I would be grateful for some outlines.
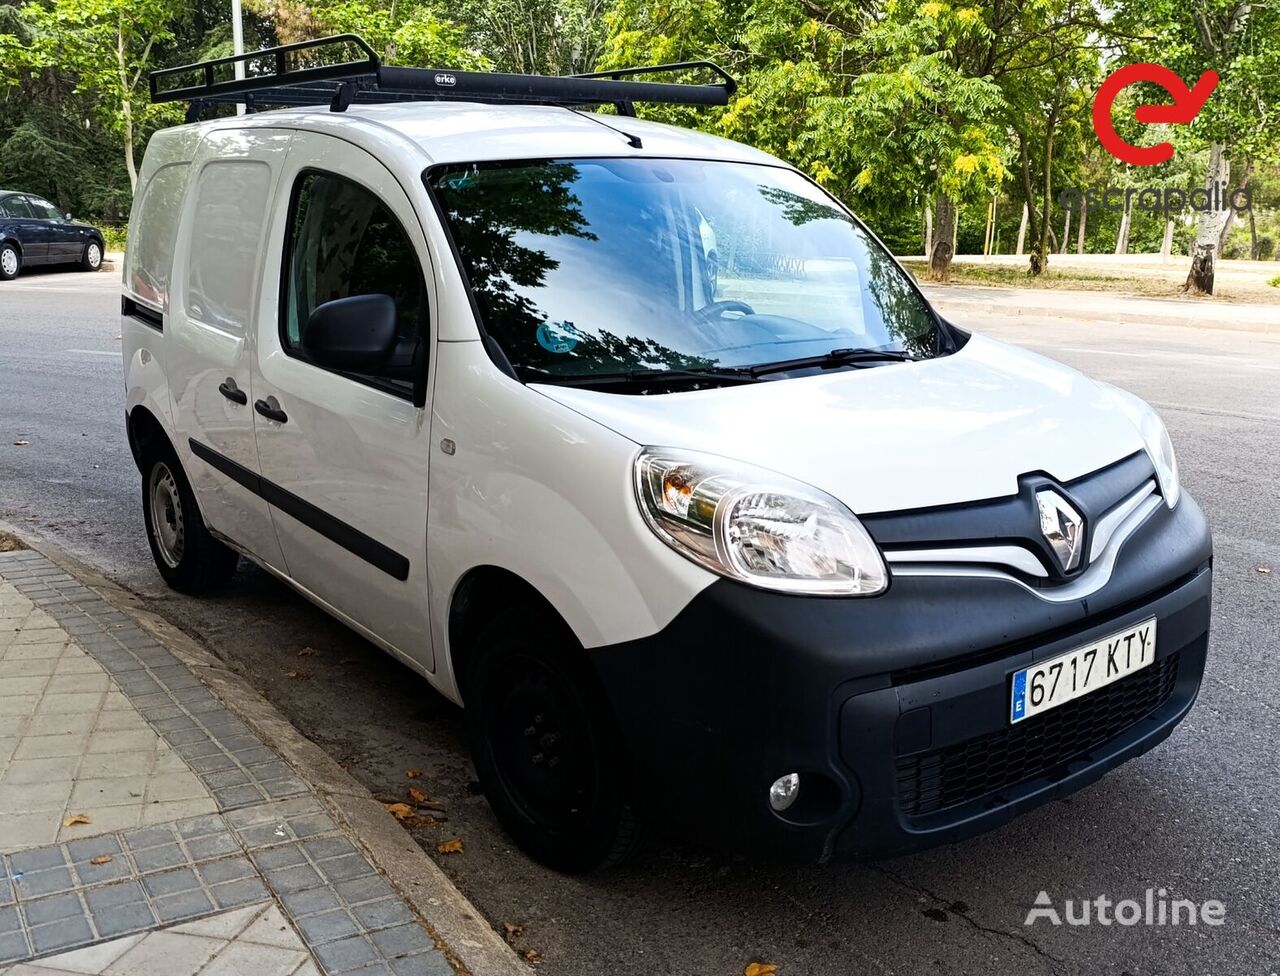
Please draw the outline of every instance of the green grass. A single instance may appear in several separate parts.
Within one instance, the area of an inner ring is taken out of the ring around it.
[[[1267,281],[1270,286],[1280,288],[1280,274],[1278,274]]]

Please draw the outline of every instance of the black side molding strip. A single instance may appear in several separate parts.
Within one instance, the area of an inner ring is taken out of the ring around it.
[[[194,454],[231,479],[259,496],[272,505],[328,539],[401,582],[408,579],[411,564],[407,558],[328,513],[207,446],[189,438],[190,448]]]
[[[139,303],[127,297],[122,297],[121,304],[122,315],[132,317],[157,330],[163,332],[164,326],[164,319],[163,314]]]

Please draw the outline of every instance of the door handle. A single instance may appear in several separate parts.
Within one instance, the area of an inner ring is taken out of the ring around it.
[[[268,419],[281,423],[286,423],[288,419],[287,414],[281,409],[277,399],[273,396],[269,396],[266,400],[260,399],[255,402],[254,407],[257,412]]]
[[[248,401],[248,396],[244,391],[239,389],[233,377],[228,377],[224,382],[219,385],[218,390],[225,398],[240,405],[246,405]]]

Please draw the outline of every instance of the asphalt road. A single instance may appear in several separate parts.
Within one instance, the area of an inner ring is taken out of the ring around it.
[[[250,678],[305,732],[387,800],[403,795],[406,768],[425,770],[420,785],[447,807],[448,823],[416,832],[430,853],[442,838],[463,836],[466,851],[440,860],[493,925],[523,925],[518,947],[538,949],[547,976],[731,976],[753,961],[777,962],[780,976],[841,976],[898,973],[1274,974],[1280,967],[1280,816],[1276,801],[1280,769],[1280,490],[1280,335],[1032,318],[954,319],[1040,351],[1137,392],[1160,407],[1179,449],[1184,483],[1210,515],[1216,535],[1215,619],[1210,668],[1198,705],[1168,742],[1070,799],[1053,803],[993,833],[959,845],[874,865],[777,868],[664,843],[626,869],[601,877],[568,880],[536,867],[511,848],[473,786],[458,713],[419,679],[257,570],[243,567],[230,589],[213,599],[189,600],[166,591],[152,567],[143,533],[138,482],[123,432],[117,285],[114,274],[47,273],[0,284],[0,517],[52,541],[138,593]],[[1216,927],[1023,926],[1028,910],[1041,889],[1054,898],[1141,898],[1146,888],[1165,888],[1170,896],[1225,902],[1226,923]]]

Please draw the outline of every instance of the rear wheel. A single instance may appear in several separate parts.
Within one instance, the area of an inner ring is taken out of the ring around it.
[[[172,451],[166,445],[163,449],[151,448],[144,457],[142,482],[145,525],[153,558],[159,571],[170,587],[183,592],[197,594],[224,584],[234,572],[238,561],[238,554],[214,538],[204,525],[188,481]]]
[[[471,656],[465,714],[472,753],[481,785],[500,822],[528,855],[556,870],[577,875],[623,862],[640,845],[641,827],[630,802],[625,762],[613,718],[576,641],[560,621],[527,606],[502,611],[482,631]]]
[[[8,243],[0,245],[0,280],[11,280],[17,277],[21,266],[21,256],[15,245]]]
[[[100,270],[103,260],[103,253],[102,246],[96,241],[91,241],[85,248],[81,261],[81,269],[87,271],[96,271]]]

